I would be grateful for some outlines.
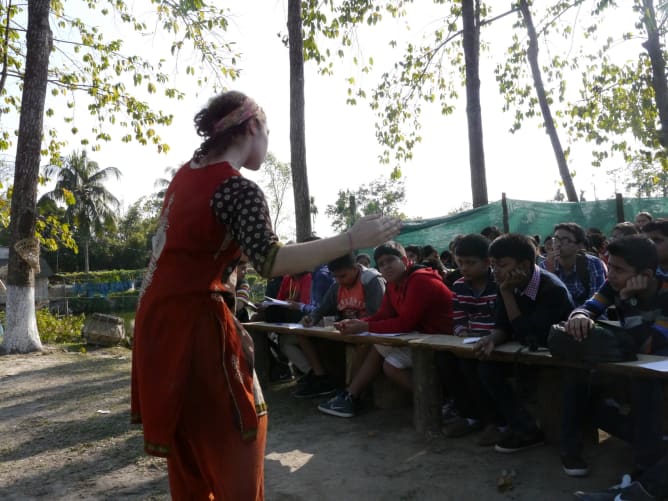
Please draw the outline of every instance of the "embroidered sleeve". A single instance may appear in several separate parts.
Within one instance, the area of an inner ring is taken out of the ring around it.
[[[264,278],[270,275],[280,243],[272,228],[268,207],[263,193],[256,183],[239,176],[234,176],[224,181],[218,188],[213,195],[211,203],[214,214],[218,221],[227,226],[233,237],[239,244],[244,254],[248,256],[254,267]]]

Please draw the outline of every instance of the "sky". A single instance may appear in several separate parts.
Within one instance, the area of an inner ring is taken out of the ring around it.
[[[407,20],[388,20],[380,26],[360,32],[356,53],[363,58],[374,57],[374,72],[364,76],[349,62],[337,65],[334,76],[321,76],[311,61],[305,66],[306,146],[309,186],[320,212],[314,228],[319,236],[327,236],[333,233],[324,208],[334,202],[339,189],[352,188],[391,172],[391,166],[379,164],[378,157],[382,150],[375,139],[374,116],[367,103],[350,106],[346,104],[347,78],[352,75],[370,91],[381,73],[390,69],[402,52],[388,49],[389,39],[418,42],[444,17],[431,2],[421,3]],[[482,34],[490,49],[481,54],[481,83],[483,127],[489,201],[499,200],[503,191],[510,198],[543,201],[552,199],[558,187],[559,176],[549,140],[537,121],[527,123],[514,135],[508,132],[512,122],[512,113],[504,113],[492,70],[509,44],[508,32],[514,17],[509,16]],[[228,34],[242,56],[238,63],[242,77],[228,85],[253,97],[266,111],[270,131],[269,148],[280,161],[289,162],[289,69],[288,52],[277,33],[285,34],[287,16],[283,0],[240,0],[228,4],[234,13]],[[430,218],[443,215],[471,201],[467,131],[463,88],[453,115],[442,116],[437,105],[424,109],[422,120],[422,142],[415,147],[413,160],[402,166],[406,187],[406,204],[401,210],[410,217]],[[187,97],[183,102],[157,102],[175,115],[173,126],[158,132],[172,148],[168,154],[158,154],[154,147],[114,142],[89,155],[102,166],[116,166],[123,171],[120,183],[110,183],[109,188],[127,207],[138,198],[153,193],[155,179],[164,176],[164,168],[177,166],[188,160],[199,143],[191,119],[211,96],[211,92],[198,90],[190,81],[182,80]],[[615,188],[604,179],[604,171],[590,168],[586,147],[575,148],[570,167],[578,172],[574,179],[577,190],[583,190],[588,200],[611,197]],[[164,48],[164,41],[157,37],[135,43],[130,34],[123,34],[127,44],[147,54]],[[84,125],[89,119],[83,106],[77,113],[77,121]],[[640,41],[630,42],[631,56],[641,50]],[[245,171],[250,178],[257,179],[257,174]]]

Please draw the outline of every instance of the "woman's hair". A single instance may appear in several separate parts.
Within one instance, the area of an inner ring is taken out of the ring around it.
[[[207,105],[195,115],[194,122],[197,134],[204,139],[193,155],[193,161],[198,162],[208,155],[221,153],[240,137],[246,133],[248,122],[253,118],[264,120],[264,113],[254,102],[243,93],[236,91],[227,91],[211,99]],[[252,114],[240,114],[241,121],[231,123],[221,127],[224,118],[245,105]]]

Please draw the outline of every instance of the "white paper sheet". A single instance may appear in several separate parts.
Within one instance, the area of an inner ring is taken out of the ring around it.
[[[659,360],[661,361],[647,362],[638,364],[634,364],[638,367],[641,367],[652,370],[660,372],[668,372],[668,360]]]
[[[473,344],[478,342],[481,338],[482,337],[465,337],[462,339],[462,343],[465,344]]]
[[[371,333],[366,331],[364,332],[356,334],[359,336],[367,336],[386,337],[395,337],[403,335],[415,334],[415,332],[407,333]]]
[[[263,307],[274,306],[281,306],[286,307],[290,304],[286,301],[277,299],[269,297],[265,297],[261,304]]]

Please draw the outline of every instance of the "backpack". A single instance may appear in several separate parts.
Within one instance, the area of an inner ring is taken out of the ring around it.
[[[588,265],[588,260],[586,252],[580,251],[576,254],[575,265],[575,269],[576,275],[584,287],[584,301],[580,301],[576,298],[573,298],[577,305],[582,303],[588,299],[589,299],[591,295],[589,291],[591,283],[590,275]]]
[[[566,332],[563,322],[553,325],[550,330],[547,343],[553,358],[567,361],[592,365],[610,362],[621,362],[637,360],[637,344],[633,337],[622,328],[608,323],[597,321],[589,332],[586,338],[580,341],[577,340]]]

